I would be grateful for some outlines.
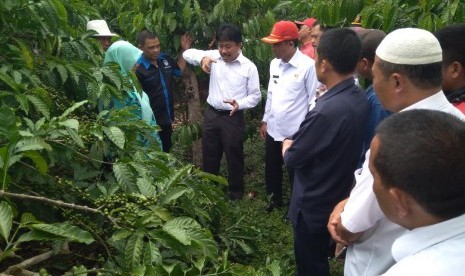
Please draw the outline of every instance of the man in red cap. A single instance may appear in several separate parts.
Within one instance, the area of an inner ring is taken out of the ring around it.
[[[300,51],[311,58],[314,59],[314,49],[311,42],[311,33],[313,24],[317,21],[315,18],[308,18],[303,21],[295,21],[296,24],[300,27],[299,32]]]
[[[270,74],[265,111],[260,129],[260,135],[266,141],[265,152],[265,180],[267,193],[272,196],[268,211],[283,205],[282,192],[282,184],[283,174],[282,170],[283,160],[281,152],[282,141],[292,136],[298,129],[309,109],[309,104],[319,83],[317,79],[314,60],[302,53],[297,47],[299,34],[296,24],[290,21],[280,21],[275,24],[269,36],[262,38],[263,42],[272,44],[272,50],[275,57],[270,64]],[[293,172],[288,171],[291,184],[292,186]]]

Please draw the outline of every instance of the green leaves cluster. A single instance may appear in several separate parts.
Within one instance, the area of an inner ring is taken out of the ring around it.
[[[40,222],[31,213],[23,213],[20,221],[15,228],[13,233],[11,232],[13,224],[13,211],[10,205],[4,201],[0,201],[0,236],[6,245],[4,249],[0,253],[0,262],[9,257],[13,256],[21,243],[32,241],[71,241],[89,244],[95,240],[93,238],[89,233],[67,223],[60,223],[48,224]]]
[[[288,1],[283,1],[279,7],[279,12],[289,15],[290,18],[302,19],[310,16],[315,17],[325,24],[331,26],[348,26],[355,18],[357,14],[361,15],[363,27],[381,29],[387,32],[403,27],[419,27],[430,31],[434,31],[452,23],[459,23],[465,21],[465,1],[461,0],[450,0],[446,1],[438,0],[423,0],[419,1],[407,0],[383,0],[379,1],[367,0],[345,0],[329,1],[319,0],[313,1],[292,0]]]
[[[197,1],[185,1],[184,6],[170,1],[129,1],[116,5],[114,1],[99,1],[89,8],[90,1],[20,0],[1,2],[0,7],[0,40],[5,42],[0,45],[0,175],[1,190],[0,215],[0,260],[22,254],[21,248],[34,240],[39,247],[49,248],[58,242],[71,242],[87,244],[96,248],[100,257],[94,260],[96,266],[102,267],[102,273],[126,275],[195,275],[231,271],[231,264],[225,253],[227,239],[218,239],[221,216],[230,216],[222,190],[226,180],[202,172],[191,165],[185,165],[172,156],[161,152],[152,134],[155,129],[134,117],[134,108],[99,111],[108,106],[112,98],[122,99],[131,82],[119,74],[119,69],[112,66],[101,67],[103,53],[99,46],[84,29],[88,20],[115,12],[123,34],[133,35],[143,27],[163,27],[166,35],[184,28],[200,30],[214,21]],[[191,127],[184,137],[198,135],[199,127]],[[83,266],[68,269],[83,272]],[[224,15],[224,11],[218,5],[217,12]],[[234,1],[237,9],[242,1]],[[75,261],[82,263],[78,253]],[[31,195],[34,199],[20,200]],[[223,1],[221,6],[232,2]]]

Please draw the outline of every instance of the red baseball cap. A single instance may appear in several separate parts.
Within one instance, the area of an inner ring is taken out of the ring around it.
[[[313,24],[318,20],[315,18],[308,18],[303,21],[295,21],[296,24],[301,25],[305,25],[311,27],[313,27]]]
[[[276,23],[275,23],[272,30],[270,35],[261,39],[264,42],[273,44],[288,40],[294,40],[298,39],[299,35],[298,34],[298,29],[295,23],[294,23],[290,21],[280,21]]]

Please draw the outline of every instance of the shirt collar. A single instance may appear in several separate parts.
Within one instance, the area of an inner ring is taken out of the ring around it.
[[[143,65],[146,70],[148,70],[149,69],[151,65],[153,65],[151,61],[145,58],[146,57],[142,54],[138,61],[136,62],[140,65]],[[163,53],[165,52],[160,52],[159,56],[157,58],[157,62],[163,61],[166,57],[167,56]]]
[[[330,89],[318,99],[319,101],[328,99],[337,94],[341,92],[346,90],[348,87],[352,86],[356,86],[355,83],[353,76],[345,80],[341,81],[341,82],[334,86]]]
[[[238,62],[242,65],[247,61],[247,60],[242,53],[241,49],[237,58],[235,60],[231,61],[231,63]],[[224,61],[222,57],[221,58],[221,54],[219,58],[220,59]]]
[[[392,249],[392,255],[397,262],[406,257],[415,254],[432,246],[452,238],[455,236],[465,233],[465,230],[463,226],[465,223],[465,214],[436,224],[417,228],[407,232],[396,240],[393,244]]]
[[[442,110],[447,107],[446,106],[450,105],[450,104],[442,91],[441,89],[440,91],[433,95],[426,98],[407,107],[400,111],[403,111],[415,109],[420,109],[425,108],[437,110]]]
[[[299,61],[300,59],[301,61],[300,55],[303,55],[299,49],[297,48],[296,47],[296,51],[292,57],[289,61],[290,62],[285,63],[281,58],[280,60],[280,64],[282,65],[289,64],[294,67],[298,67]]]
[[[137,63],[144,66],[144,67],[147,71],[150,67],[152,63],[148,59],[147,60],[143,54],[142,54]]]

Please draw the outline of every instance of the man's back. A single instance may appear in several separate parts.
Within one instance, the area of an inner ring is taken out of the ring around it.
[[[348,195],[353,181],[352,173],[357,163],[367,119],[368,105],[366,97],[350,78],[335,86],[319,99],[315,108],[308,113],[299,130],[295,135],[293,146],[289,149],[284,158],[287,165],[296,168],[295,177],[295,183],[289,213],[291,220],[296,222],[298,215],[301,210],[304,217],[308,217],[308,222],[319,221],[318,225],[324,225],[323,221],[327,220],[331,208],[334,203]]]

